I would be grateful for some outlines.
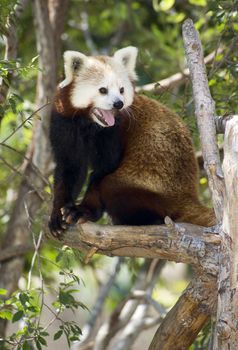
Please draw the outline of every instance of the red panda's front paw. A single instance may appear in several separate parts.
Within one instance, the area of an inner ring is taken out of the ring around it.
[[[91,216],[91,214],[89,210],[88,210],[84,207],[80,205],[67,205],[61,209],[62,216],[65,223],[69,225],[72,225],[77,223],[81,224],[86,222],[86,221],[90,220]]]
[[[69,225],[65,222],[64,221],[62,215],[60,211],[55,212],[53,211],[51,215],[50,219],[48,223],[48,226],[51,233],[54,237],[60,239],[60,238],[65,230],[67,229]]]

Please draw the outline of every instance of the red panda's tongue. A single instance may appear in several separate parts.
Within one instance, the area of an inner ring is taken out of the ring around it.
[[[109,126],[113,126],[115,123],[115,118],[112,112],[113,111],[100,109],[101,114],[103,119],[107,124]]]

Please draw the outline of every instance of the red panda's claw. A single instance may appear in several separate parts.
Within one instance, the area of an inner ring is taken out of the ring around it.
[[[81,224],[87,221],[87,213],[84,207],[80,205],[70,205],[63,207],[61,210],[63,220],[66,224],[71,225],[78,223]]]
[[[51,234],[54,238],[59,239],[61,238],[64,232],[68,227],[69,225],[62,221],[62,217],[61,213],[52,213],[48,224],[49,228]]]

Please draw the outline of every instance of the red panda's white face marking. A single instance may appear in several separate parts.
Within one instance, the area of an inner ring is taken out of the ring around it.
[[[113,57],[103,56],[88,57],[79,52],[71,51],[66,51],[64,55],[65,63],[65,79],[60,85],[61,88],[73,82],[70,100],[73,107],[79,109],[86,108],[92,105],[90,116],[95,122],[104,127],[114,125],[115,121],[114,115],[116,110],[127,108],[132,104],[134,95],[133,80],[136,79],[135,67],[137,54],[137,49],[133,46],[116,51]]]

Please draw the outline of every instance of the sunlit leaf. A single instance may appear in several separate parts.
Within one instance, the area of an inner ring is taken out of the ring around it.
[[[12,318],[12,312],[8,310],[0,310],[0,318],[9,320],[9,322]]]
[[[7,294],[7,290],[5,289],[0,288],[0,295],[6,295]]]
[[[189,3],[193,5],[199,6],[203,6],[203,7],[207,5],[207,0],[189,0]]]

